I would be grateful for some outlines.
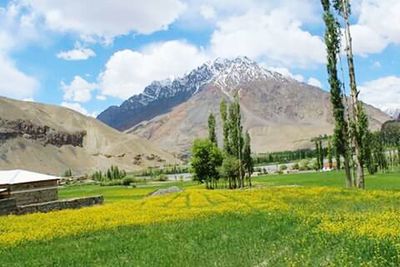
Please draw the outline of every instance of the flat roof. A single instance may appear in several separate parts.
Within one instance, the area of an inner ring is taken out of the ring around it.
[[[9,185],[25,183],[37,182],[44,181],[57,180],[61,179],[58,177],[49,175],[23,170],[0,170],[0,185]]]

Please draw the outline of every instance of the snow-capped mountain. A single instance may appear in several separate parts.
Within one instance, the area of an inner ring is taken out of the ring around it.
[[[231,100],[234,95],[239,92],[244,129],[249,130],[252,140],[254,152],[262,152],[301,149],[312,146],[310,139],[318,135],[331,134],[334,126],[332,115],[329,93],[320,89],[263,68],[255,62],[245,57],[240,57],[231,60],[220,58],[202,65],[182,77],[177,79],[154,82],[145,88],[142,94],[136,95],[127,100],[120,106],[111,107],[99,115],[99,119],[113,127],[145,138],[167,151],[183,155],[187,154],[194,138],[207,136],[207,119],[211,111],[216,115],[218,136],[222,136],[219,118],[219,106],[221,99]],[[367,105],[366,109],[370,119],[371,128],[379,129],[384,122],[391,118],[379,110]]]
[[[229,88],[229,90],[233,90],[241,84],[250,82],[251,81],[273,79],[282,81],[282,82],[291,80],[278,73],[269,71],[261,67],[255,62],[246,57],[239,57],[231,60],[219,58],[213,61],[207,62],[182,77],[172,80],[155,81],[145,88],[143,93],[133,96],[124,102],[119,106],[114,106],[110,107],[99,115],[98,119],[115,128],[121,130],[125,130],[133,126],[142,121],[151,119],[176,105],[185,101],[198,92],[205,84],[214,84],[222,89]]]
[[[383,109],[383,111],[394,119],[400,120],[400,107],[398,108],[389,108]]]

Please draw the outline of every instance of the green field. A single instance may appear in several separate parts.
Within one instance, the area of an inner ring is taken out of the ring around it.
[[[244,266],[317,266],[321,265],[352,266],[400,266],[400,212],[400,172],[394,172],[366,177],[367,187],[365,191],[343,189],[344,179],[342,173],[330,172],[257,177],[254,190],[206,190],[194,183],[177,183],[145,186],[138,188],[116,187],[103,187],[95,185],[73,186],[61,189],[59,197],[66,198],[78,196],[104,194],[106,202],[103,206],[76,210],[18,216],[0,217],[0,266]],[[183,192],[149,199],[146,195],[157,188],[175,185],[185,188]]]

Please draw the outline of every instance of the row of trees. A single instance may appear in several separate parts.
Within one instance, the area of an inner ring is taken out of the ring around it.
[[[390,121],[385,123],[380,131],[372,132],[367,132],[363,153],[363,163],[370,174],[374,174],[379,171],[385,171],[392,167],[400,166],[400,122]],[[316,147],[316,168],[320,169],[324,167],[324,159],[327,158],[329,168],[333,168],[333,157],[336,157],[337,169],[341,169],[341,162],[340,155],[332,148],[332,137],[328,136],[320,136],[312,139]],[[355,164],[354,160],[352,163]]]
[[[216,132],[216,117],[211,113],[208,119],[208,129],[209,135],[207,139],[198,139],[194,141],[192,152],[192,158],[191,165],[195,175],[195,179],[206,184],[206,188],[213,189],[217,187],[221,177],[225,182],[225,186],[231,189],[240,188],[244,188],[247,182],[248,186],[251,186],[251,176],[253,172],[253,160],[251,156],[250,136],[248,132],[244,133],[241,121],[241,116],[239,98],[238,93],[233,103],[229,104],[223,99],[220,104],[220,112],[222,124],[223,140],[223,145],[221,150],[218,146],[218,140]]]
[[[125,170],[121,170],[117,167],[119,166],[114,166],[112,165],[107,171],[103,173],[102,171],[96,171],[92,176],[93,179],[99,181],[103,181],[110,180],[108,181],[115,180],[119,180],[124,178],[125,176],[126,178],[126,174]]]
[[[361,188],[365,188],[364,169],[366,146],[368,135],[368,119],[358,98],[359,93],[356,82],[354,62],[352,51],[352,42],[349,22],[351,10],[350,5],[348,0],[320,0],[324,11],[324,21],[326,26],[325,41],[327,52],[327,70],[329,77],[331,100],[335,122],[335,126],[333,140],[333,145],[337,153],[337,157],[343,157],[346,176],[346,185],[349,187],[355,186]],[[338,72],[338,66],[340,62],[341,44],[342,32],[343,32],[348,69],[348,73],[350,89],[350,102],[346,96],[344,83],[339,79]],[[352,170],[354,166],[354,176]]]

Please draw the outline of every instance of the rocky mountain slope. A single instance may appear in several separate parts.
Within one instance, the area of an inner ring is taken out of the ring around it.
[[[245,57],[241,57],[232,60],[224,59],[218,59],[204,64],[183,77],[172,81],[153,82],[150,86],[146,87],[143,93],[132,97],[126,101],[119,107],[111,107],[99,115],[98,119],[115,128],[144,137],[156,144],[169,151],[186,154],[194,138],[207,136],[207,118],[210,112],[216,113],[219,118],[219,104],[222,98],[230,101],[238,91],[242,108],[244,128],[250,132],[254,152],[280,151],[311,147],[310,138],[322,134],[331,134],[333,127],[329,94],[321,89],[302,83],[278,73],[267,70]],[[372,128],[376,129],[390,117],[371,106],[365,105],[370,118]],[[221,132],[221,124],[218,120],[218,131]]]
[[[58,175],[70,168],[75,174],[91,173],[96,170],[105,170],[113,164],[128,170],[133,170],[149,166],[155,166],[177,161],[169,154],[156,147],[148,141],[133,135],[122,133],[105,125],[94,118],[89,118],[69,109],[60,107],[29,102],[18,101],[0,97],[0,169],[10,169],[19,168]]]

